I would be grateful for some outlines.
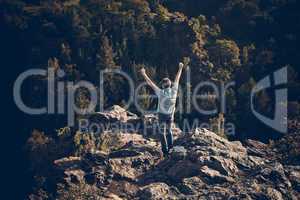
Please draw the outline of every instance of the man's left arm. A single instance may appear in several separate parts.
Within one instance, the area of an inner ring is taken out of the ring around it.
[[[182,73],[184,66],[184,64],[180,62],[179,65],[179,69],[176,75],[174,83],[175,87],[179,88],[178,87],[179,83]]]

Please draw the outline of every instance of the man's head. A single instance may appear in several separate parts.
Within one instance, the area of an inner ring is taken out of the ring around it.
[[[163,78],[162,80],[162,84],[161,84],[163,89],[170,88],[172,84],[171,80],[168,78]]]

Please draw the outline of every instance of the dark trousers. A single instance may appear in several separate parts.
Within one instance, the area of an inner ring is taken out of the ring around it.
[[[160,114],[159,115],[159,128],[161,145],[163,154],[166,155],[168,154],[170,149],[172,149],[173,145],[173,141],[172,124],[172,115]]]

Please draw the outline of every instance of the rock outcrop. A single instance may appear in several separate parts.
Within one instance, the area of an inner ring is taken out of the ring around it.
[[[105,138],[112,141],[117,137],[117,143],[110,143],[107,151],[94,150],[83,155],[62,158],[53,162],[57,170],[64,173],[61,182],[70,188],[75,185],[84,184],[98,190],[97,199],[147,199],[151,200],[166,199],[264,199],[276,200],[300,198],[300,166],[285,165],[276,159],[276,152],[271,149],[269,145],[253,140],[248,140],[243,144],[238,141],[229,141],[208,130],[197,128],[188,133],[181,133],[175,141],[174,146],[168,158],[162,158],[159,140],[151,138],[151,134],[146,136],[140,133],[113,132],[105,132]],[[125,123],[131,120],[144,120],[131,113],[131,117],[125,117],[127,111],[118,108],[119,112],[97,113],[98,117],[104,118],[101,123],[121,120]],[[151,123],[148,117],[147,123]],[[125,116],[118,116],[120,114]]]
[[[100,123],[115,122],[125,122],[125,123],[134,121],[139,119],[137,115],[128,111],[125,109],[117,105],[115,105],[113,106],[107,110],[102,112],[97,112],[92,115],[91,115],[90,119]]]

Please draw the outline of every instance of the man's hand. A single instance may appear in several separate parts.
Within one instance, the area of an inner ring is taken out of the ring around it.
[[[146,81],[149,86],[152,87],[153,90],[155,91],[159,91],[159,87],[147,76],[145,68],[141,68],[140,71],[140,72]]]
[[[181,75],[183,70],[185,66],[181,61],[179,64],[179,69],[176,75],[175,79],[174,84],[178,86]]]
[[[184,65],[181,61],[179,64],[179,68],[182,68],[180,69],[184,68]]]
[[[146,73],[145,68],[141,68],[140,71],[140,72],[143,76],[147,74]]]

